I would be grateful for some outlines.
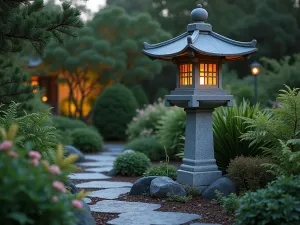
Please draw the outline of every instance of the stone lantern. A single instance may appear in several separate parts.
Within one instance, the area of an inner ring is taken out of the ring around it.
[[[222,87],[222,64],[228,61],[248,59],[252,53],[257,51],[255,40],[248,42],[238,42],[225,37],[212,31],[212,25],[205,23],[208,17],[207,11],[199,4],[191,13],[193,23],[188,25],[186,32],[170,40],[157,44],[152,44],[144,43],[144,48],[143,53],[152,59],[156,59],[170,61],[176,64],[178,68],[177,85],[175,90],[165,97],[165,102],[166,106],[176,106],[184,108],[186,112],[186,121],[185,144],[183,163],[177,173],[177,182],[184,184],[194,185],[202,189],[204,189],[223,175],[218,169],[214,155],[213,132],[212,127],[212,113],[215,108],[221,106],[233,106],[233,96],[228,94]]]

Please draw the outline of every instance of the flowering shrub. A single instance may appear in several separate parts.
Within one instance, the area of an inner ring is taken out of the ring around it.
[[[168,110],[168,108],[164,106],[164,105],[161,99],[160,99],[152,105],[150,104],[144,108],[143,109],[139,109],[137,110],[137,114],[129,124],[126,132],[129,140],[132,140],[140,136],[149,136],[154,135],[157,129],[158,121],[165,115]]]
[[[55,224],[66,225],[72,225],[76,224],[77,220],[73,212],[82,208],[82,202],[80,201],[84,196],[83,192],[73,195],[67,192],[64,184],[68,179],[67,175],[73,170],[70,164],[76,160],[77,156],[71,155],[67,158],[63,159],[63,150],[62,145],[58,147],[55,159],[54,164],[50,165],[48,161],[45,161],[39,152],[31,151],[28,144],[26,148],[22,148],[15,144],[20,137],[15,138],[18,128],[16,125],[12,125],[7,133],[2,127],[0,131],[3,141],[0,145],[0,180],[0,187],[1,191],[0,198],[0,224],[18,225],[23,224],[51,225]]]

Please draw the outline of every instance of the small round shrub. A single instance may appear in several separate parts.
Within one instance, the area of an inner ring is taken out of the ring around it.
[[[137,101],[139,108],[141,108],[148,104],[149,103],[148,98],[144,90],[140,85],[137,85],[132,88],[131,89],[132,92]]]
[[[266,189],[261,189],[255,192],[249,192],[240,198],[239,202],[239,206],[235,213],[236,215],[236,219],[234,225],[280,225],[295,225],[299,224],[300,218],[300,212],[299,208],[300,204],[300,176],[291,177],[280,177],[275,181],[269,184]]]
[[[158,123],[161,119],[166,113],[169,109],[170,108],[165,107],[162,101],[161,100],[157,102],[155,102],[152,106],[151,104],[143,108],[144,109],[137,110],[137,114],[129,124],[126,133],[128,135],[128,139],[131,140],[141,136],[147,136],[155,134],[157,130],[157,127]]]
[[[168,164],[164,163],[162,164],[161,164],[153,166],[147,170],[144,174],[144,177],[153,176],[165,176],[169,177],[174,180],[178,179],[177,178],[177,169],[176,167],[171,165],[166,165]]]
[[[93,110],[93,125],[98,129],[99,133],[103,136],[105,140],[124,140],[126,136],[125,131],[126,133],[127,126],[135,115],[138,107],[136,100],[133,95],[131,91],[125,86],[120,84],[116,84],[116,85],[106,88],[100,96],[96,101]]]
[[[267,171],[268,169],[261,165],[272,162],[269,158],[259,157],[248,157],[240,156],[231,161],[229,165],[228,170],[229,175],[236,185],[241,192],[250,191],[254,191],[261,188],[264,188],[267,184],[275,179],[274,175]]]
[[[177,107],[172,107],[172,109],[165,114],[159,122],[157,134],[156,135],[158,139],[168,150],[168,155],[171,157],[179,152],[182,148],[184,141],[182,138],[185,134],[186,115],[185,111],[181,108]]]
[[[130,149],[134,150],[138,152],[142,152],[143,153],[150,158],[150,160],[154,161],[158,161],[165,158],[165,153],[163,145],[158,142],[153,136],[150,136],[146,137],[140,137],[133,140],[129,142],[125,145],[124,149]]]
[[[75,129],[71,134],[72,139],[74,147],[75,147],[82,151],[83,152],[89,153],[90,152],[98,152],[103,150],[103,139],[100,134],[92,129],[88,128],[78,128],[80,129]]]
[[[71,130],[73,130],[77,128],[86,128],[87,126],[83,121],[62,116],[53,116],[52,118],[53,126],[62,131]]]
[[[150,166],[151,165],[150,160],[145,154],[138,152],[129,152],[131,153],[127,153],[119,155],[116,159],[114,163],[114,170],[115,168],[117,174],[120,174],[126,176],[138,176],[143,175],[143,174]]]

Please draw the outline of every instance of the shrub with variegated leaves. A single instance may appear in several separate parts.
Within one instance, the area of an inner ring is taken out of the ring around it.
[[[69,165],[76,160],[77,156],[71,154],[68,158],[64,158],[62,145],[58,147],[54,162],[50,164],[49,162],[43,159],[42,155],[38,152],[31,150],[30,145],[26,144],[24,149],[15,143],[21,138],[16,135],[18,129],[18,125],[12,125],[8,131],[1,128],[1,136],[3,141],[0,145],[0,206],[0,224],[19,225],[23,224],[52,225],[56,224],[65,225],[77,225],[77,220],[73,212],[77,210],[82,210],[82,204],[81,200],[84,196],[83,192],[73,195],[67,191],[64,184],[68,179],[68,174],[73,171],[73,167]]]
[[[154,135],[157,130],[158,121],[164,116],[169,109],[169,108],[165,107],[162,101],[162,99],[159,99],[158,101],[153,104],[147,105],[145,108],[137,110],[137,114],[129,124],[126,132],[129,140],[132,140],[138,137],[143,136],[150,136]]]

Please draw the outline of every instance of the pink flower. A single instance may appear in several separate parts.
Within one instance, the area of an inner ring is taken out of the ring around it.
[[[66,190],[63,183],[59,182],[60,181],[57,181],[53,182],[53,187],[58,190],[62,192],[63,193],[67,192],[66,191]]]
[[[73,200],[72,203],[75,208],[82,208],[83,206],[82,202],[78,200]]]
[[[41,158],[41,154],[39,152],[35,151],[30,151],[29,154],[30,158],[35,159],[40,159]]]
[[[0,150],[7,150],[12,147],[12,142],[8,140],[4,140],[0,145]]]
[[[37,166],[39,165],[39,160],[37,159],[33,159],[32,161],[32,165]]]
[[[53,196],[52,199],[52,201],[57,202],[58,201],[58,197],[57,196]]]
[[[49,167],[49,171],[53,174],[58,174],[56,175],[61,174],[61,171],[59,167],[55,165],[53,165]]]
[[[8,155],[14,158],[18,158],[19,156],[19,154],[17,152],[11,151],[7,153],[9,154]]]

